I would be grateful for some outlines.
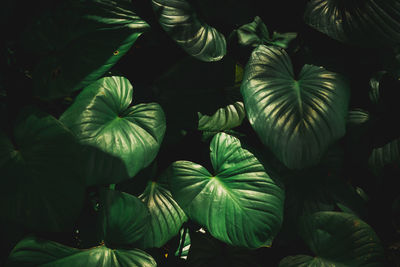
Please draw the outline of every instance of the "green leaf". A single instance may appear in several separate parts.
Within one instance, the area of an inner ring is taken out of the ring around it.
[[[268,45],[272,45],[277,46],[283,48],[287,48],[290,41],[297,37],[297,33],[280,33],[274,32],[271,37],[266,25],[263,22],[260,17],[256,16],[253,22],[243,25],[236,30],[238,41],[241,46],[248,46],[255,47],[262,44]]]
[[[88,249],[78,249],[70,247],[51,241],[43,240],[33,237],[27,237],[18,243],[9,256],[6,266],[9,267],[53,266],[62,267],[72,267],[70,266],[83,267],[99,266],[106,267],[118,266],[125,267],[153,267],[157,266],[155,260],[145,252],[138,249],[133,249],[129,250],[123,249],[110,249],[103,245]]]
[[[191,246],[191,242],[190,235],[188,229],[189,228],[182,228],[179,233],[179,245],[174,255],[175,257],[179,257],[184,260],[187,260],[187,257]]]
[[[368,163],[373,170],[377,171],[382,168],[386,165],[397,162],[400,162],[400,138],[396,138],[398,139],[393,140],[382,146],[373,149],[370,156],[369,155]]]
[[[133,245],[145,235],[149,228],[150,216],[148,209],[138,198],[129,194],[113,190],[102,190],[100,193],[100,210],[102,218],[101,234],[102,238],[107,246],[126,245]]]
[[[213,139],[210,146],[210,155],[215,174],[209,173],[203,166],[189,161],[178,161],[173,163],[170,169],[171,173],[169,179],[173,196],[189,217],[207,228],[211,235],[220,240],[229,244],[251,248],[271,245],[273,239],[279,230],[282,222],[284,193],[279,184],[266,173],[264,167],[256,157],[248,150],[243,147],[239,139],[224,133],[219,133]]]
[[[88,151],[84,154],[86,165],[85,175],[88,185],[117,183],[134,175],[152,162],[157,154],[165,132],[166,126],[165,117],[162,109],[157,103],[141,104],[131,106],[133,87],[126,78],[117,76],[102,78],[84,89],[60,118],[76,135],[82,144],[88,145]],[[111,155],[115,160],[107,160]],[[98,149],[93,151],[90,147]]]
[[[304,17],[306,23],[317,30],[326,34],[332,38],[343,42],[356,44],[362,46],[371,46],[380,47],[383,45],[392,45],[400,42],[400,0],[376,0],[354,1],[328,0],[311,0],[308,3]]]
[[[32,231],[59,231],[70,229],[81,211],[84,195],[84,184],[76,172],[78,165],[75,160],[79,147],[70,131],[52,116],[37,111],[27,110],[18,120],[11,138],[7,136],[4,132],[0,131],[0,180],[2,184],[0,188],[0,207],[2,211],[0,216],[16,223],[20,223]]]
[[[199,112],[198,113],[199,120],[198,125],[198,130],[205,131],[212,131],[217,132],[231,129],[240,125],[245,117],[245,111],[243,102],[237,101],[225,107],[220,108],[213,114],[211,116],[203,114]]]
[[[347,82],[338,74],[326,70],[322,67],[307,65],[303,66],[297,78],[294,73],[291,61],[287,53],[282,49],[260,45],[253,52],[245,69],[245,73],[241,88],[247,114],[250,123],[263,143],[288,167],[292,169],[298,169],[317,164],[322,155],[330,144],[344,135],[347,110],[349,99],[349,90]]]
[[[304,240],[316,256],[312,257],[306,255],[290,256],[283,259],[279,265],[280,267],[303,266],[383,266],[384,258],[384,251],[377,236],[371,227],[363,221],[351,214],[326,211],[328,212],[318,212],[304,218],[301,224],[300,230]]]
[[[186,215],[173,198],[168,186],[167,181],[161,177],[159,181],[150,181],[144,192],[139,197],[145,204],[150,211],[151,219],[149,231],[148,230],[144,236],[143,243],[143,248],[156,247],[160,247],[162,246],[173,237],[177,235],[182,225],[187,219]]]
[[[159,20],[159,23],[169,36],[190,55],[202,61],[210,62],[211,61],[217,61],[223,58],[226,53],[226,41],[224,35],[219,32],[214,28],[199,20],[195,11],[188,0],[177,0],[173,1],[161,0],[152,0],[153,8]]]
[[[133,12],[131,0],[104,0],[70,1],[66,2],[56,10],[38,19],[25,33],[23,37],[23,42],[28,48],[45,57],[39,62],[33,74],[35,94],[41,97],[50,99],[65,96],[90,84],[99,78],[108,70],[127,52],[138,37],[150,26]]]

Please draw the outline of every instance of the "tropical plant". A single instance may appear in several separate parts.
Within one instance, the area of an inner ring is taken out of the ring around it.
[[[400,0],[324,0],[280,1],[273,7],[264,7],[264,1],[158,0],[139,1],[123,0],[73,0],[59,1],[41,0],[30,3],[6,0],[2,4],[0,22],[4,32],[1,45],[0,98],[0,212],[2,253],[1,264],[8,266],[385,266],[400,266],[400,192],[395,184],[400,174],[400,127],[395,127],[399,113],[400,71]]]

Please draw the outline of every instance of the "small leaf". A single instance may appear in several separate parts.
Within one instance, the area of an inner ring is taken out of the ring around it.
[[[241,89],[248,118],[250,123],[262,142],[288,167],[292,169],[298,169],[317,164],[327,147],[337,140],[345,134],[345,122],[349,99],[349,87],[347,82],[338,74],[326,70],[322,67],[304,65],[296,79],[290,59],[286,52],[282,49],[260,45],[253,52],[246,67]]]
[[[211,61],[217,61],[223,58],[226,53],[226,41],[224,35],[219,32],[214,28],[200,21],[197,17],[197,15],[188,0],[176,0],[172,1],[162,0],[152,0],[153,8],[157,16],[159,16],[159,23],[169,36],[190,55],[202,61],[210,62]]]
[[[174,198],[190,218],[207,228],[211,235],[220,240],[229,244],[251,248],[256,248],[271,244],[274,237],[279,230],[282,222],[284,191],[277,182],[269,177],[260,161],[248,150],[244,148],[238,139],[225,133],[219,133],[213,139],[210,146],[210,155],[215,175],[210,174],[203,166],[187,161],[178,161],[172,164],[169,180]]]
[[[212,131],[217,132],[231,129],[240,125],[245,117],[245,113],[244,106],[243,102],[239,101],[234,102],[234,103],[222,108],[219,108],[212,116],[204,115],[200,112],[198,113],[199,119],[198,126],[198,130],[205,131]]]
[[[87,150],[84,154],[86,165],[85,175],[88,185],[117,183],[125,179],[132,177],[151,163],[157,154],[165,132],[166,126],[165,117],[162,109],[157,103],[141,104],[131,106],[133,87],[125,77],[112,76],[103,78],[85,88],[78,96],[75,101],[64,113],[60,118],[75,134],[82,144],[87,145]]]

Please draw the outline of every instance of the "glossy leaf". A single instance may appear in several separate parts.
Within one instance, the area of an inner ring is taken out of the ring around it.
[[[217,61],[223,58],[226,53],[226,41],[224,35],[219,32],[214,28],[199,20],[195,11],[188,0],[176,0],[172,1],[162,0],[152,0],[153,8],[159,20],[159,23],[169,36],[190,55],[202,61],[210,62],[211,61]]]
[[[1,183],[0,190],[0,207],[2,211],[0,217],[10,221],[24,225],[27,229],[37,231],[59,231],[70,229],[81,211],[84,195],[84,183],[77,174],[78,165],[75,159],[79,148],[70,131],[52,116],[33,110],[27,110],[25,115],[21,115],[11,138],[7,136],[4,132],[0,131],[0,179]]]
[[[317,212],[312,215],[305,217],[301,225],[300,230],[303,238],[311,250],[315,253],[316,257],[311,257],[307,255],[290,256],[283,259],[279,265],[280,267],[301,266],[383,266],[384,256],[384,251],[377,236],[371,227],[363,221],[353,215],[339,212]]]
[[[132,245],[143,237],[149,228],[150,216],[148,209],[138,198],[129,194],[113,190],[102,190],[100,193],[100,209],[102,222],[101,233],[102,238],[107,245],[115,246],[118,245]]]
[[[255,47],[262,44],[267,45],[272,45],[277,46],[283,48],[287,48],[290,41],[297,37],[297,33],[280,33],[274,32],[271,36],[266,26],[263,22],[260,17],[256,16],[253,22],[243,25],[236,30],[236,32],[239,44],[243,46],[248,46]]]
[[[225,107],[220,108],[213,114],[211,116],[203,114],[199,112],[198,115],[199,116],[198,129],[202,131],[222,131],[231,129],[240,125],[245,117],[245,111],[243,102],[237,101]]]
[[[150,211],[151,219],[150,226],[143,239],[143,248],[156,247],[160,247],[162,246],[173,237],[177,235],[183,224],[187,219],[186,215],[173,198],[171,192],[169,191],[167,181],[161,177],[159,181],[150,181],[144,192],[139,197],[145,204]]]
[[[338,74],[326,70],[322,67],[310,65],[304,65],[297,78],[294,73],[291,61],[287,53],[282,49],[260,45],[253,52],[246,67],[241,89],[248,118],[250,123],[262,142],[273,151],[276,156],[289,168],[297,169],[316,164],[329,145],[345,134],[345,122],[349,97],[349,90],[347,82]]]
[[[85,174],[88,185],[99,184],[109,184],[118,182],[133,176],[139,171],[150,164],[157,154],[165,132],[166,126],[165,117],[163,111],[159,105],[155,103],[131,105],[132,97],[132,86],[126,78],[115,76],[100,79],[83,90],[78,96],[75,101],[60,118],[76,135],[82,144],[88,145],[88,153],[84,155],[87,167]],[[112,160],[107,159],[112,156]]]
[[[397,162],[400,162],[400,139],[398,138],[386,144],[381,147],[374,148],[372,151],[368,161],[369,165],[375,170],[379,169],[385,166],[385,165]]]
[[[97,80],[108,70],[127,52],[138,37],[150,26],[133,12],[131,0],[91,0],[89,1],[67,1],[56,10],[40,18],[28,29],[23,37],[23,42],[29,50],[33,50],[40,54],[48,55],[39,62],[33,74],[36,95],[45,98],[55,98],[67,95],[88,85]]]
[[[172,164],[170,178],[171,190],[175,199],[190,218],[207,228],[211,235],[220,240],[229,244],[251,248],[271,245],[273,239],[279,230],[282,221],[284,192],[280,185],[268,175],[259,160],[248,150],[243,147],[239,139],[224,133],[219,133],[213,139],[210,146],[210,156],[214,170],[213,175],[201,165],[187,161],[178,161]]]
[[[103,245],[88,249],[78,249],[66,246],[56,242],[43,240],[33,237],[27,237],[18,243],[9,256],[6,267],[25,267],[48,266],[69,267],[73,266],[80,267],[110,267],[115,266],[128,267],[153,267],[157,266],[155,260],[147,253],[138,249],[133,249],[129,250],[123,249],[110,249]]]
[[[311,0],[308,4],[304,17],[307,24],[318,30],[339,41],[357,44],[363,46],[378,46],[397,44],[400,40],[400,0],[376,0],[354,1],[328,0]]]
[[[174,255],[175,257],[179,257],[184,260],[187,260],[187,257],[191,246],[191,242],[190,235],[188,229],[181,229],[179,233],[179,245]]]

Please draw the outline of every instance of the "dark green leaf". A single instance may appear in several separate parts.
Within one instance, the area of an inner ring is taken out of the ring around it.
[[[150,216],[148,209],[137,197],[125,193],[112,190],[102,190],[100,193],[100,210],[102,218],[101,236],[107,246],[124,245],[130,245],[134,244],[144,236],[149,228]]]
[[[91,0],[89,1],[67,1],[55,11],[45,15],[28,28],[22,41],[29,49],[41,54],[49,55],[39,62],[33,74],[36,95],[45,98],[55,98],[67,95],[88,85],[98,79],[108,70],[127,52],[138,37],[149,27],[147,23],[137,16],[133,10],[131,0]]]
[[[307,24],[335,39],[344,42],[354,43],[363,46],[374,46],[378,47],[384,45],[390,45],[399,43],[400,39],[400,0],[371,0],[357,1],[327,0],[311,0],[308,4],[304,17]]]
[[[165,132],[166,127],[165,116],[160,106],[156,103],[142,104],[131,106],[132,96],[132,86],[126,78],[114,76],[100,79],[83,90],[72,105],[60,118],[76,135],[81,142],[89,147],[89,152],[85,154],[86,168],[85,174],[88,185],[116,183],[133,176],[139,171],[150,164],[157,154]],[[107,155],[113,156],[117,160],[107,161]],[[90,150],[91,146],[98,150]]]
[[[71,228],[82,208],[84,193],[84,182],[78,175],[77,171],[78,166],[76,160],[78,146],[70,131],[52,116],[38,112],[27,111],[28,115],[22,115],[14,130],[13,136],[9,138],[5,133],[0,131],[0,178],[2,185],[0,189],[0,205],[2,212],[0,216],[14,222],[21,223],[29,229],[39,231],[59,231]]]
[[[150,181],[143,194],[138,197],[143,201],[150,211],[151,219],[150,226],[143,239],[143,248],[156,247],[161,247],[174,236],[177,235],[182,225],[187,219],[186,215],[173,198],[171,192],[169,191],[167,181],[161,177],[159,181]]]
[[[145,252],[138,249],[127,250],[123,249],[110,249],[103,245],[88,249],[78,249],[70,247],[51,241],[43,240],[33,237],[27,237],[18,243],[11,253],[6,266],[9,267],[27,267],[46,266],[69,267],[73,266],[80,267],[111,267],[115,266],[128,267],[155,267],[157,265],[153,258]]]
[[[260,161],[248,150],[243,147],[239,139],[224,133],[219,133],[213,139],[210,146],[210,155],[215,174],[209,173],[203,166],[187,161],[176,161],[171,167],[170,182],[173,195],[179,204],[190,218],[207,228],[211,235],[229,244],[252,248],[271,245],[273,239],[279,230],[282,221],[284,192],[278,183],[269,177]]]
[[[182,259],[186,260],[191,246],[191,242],[190,235],[188,229],[181,229],[179,233],[179,245],[176,251],[175,252],[175,257],[179,257]]]
[[[284,50],[279,48],[260,45],[254,50],[245,70],[245,73],[241,88],[249,121],[263,143],[270,148],[281,161],[289,168],[297,169],[316,164],[329,145],[345,134],[345,122],[349,98],[349,90],[347,82],[340,75],[326,70],[322,67],[307,65],[303,66],[297,78],[295,76],[290,58]]]
[[[283,259],[280,263],[279,267],[304,266],[383,266],[384,256],[384,252],[379,240],[372,228],[367,224],[353,215],[344,213],[326,211],[328,212],[318,212],[304,218],[300,228],[301,233],[304,240],[316,256],[312,257],[306,255],[290,256]]]
[[[260,17],[256,16],[253,22],[244,25],[238,28],[236,31],[239,44],[243,46],[248,46],[255,47],[262,44],[268,45],[272,45],[277,46],[283,48],[287,48],[290,41],[297,37],[297,33],[283,33],[285,34],[274,32],[271,37],[266,25],[263,22]]]
[[[226,41],[224,35],[219,32],[214,28],[205,23],[201,22],[198,18],[193,8],[187,0],[176,0],[172,1],[162,0],[152,0],[153,8],[159,20],[160,24],[170,37],[190,55],[200,60],[208,62],[220,60],[226,53]]]

